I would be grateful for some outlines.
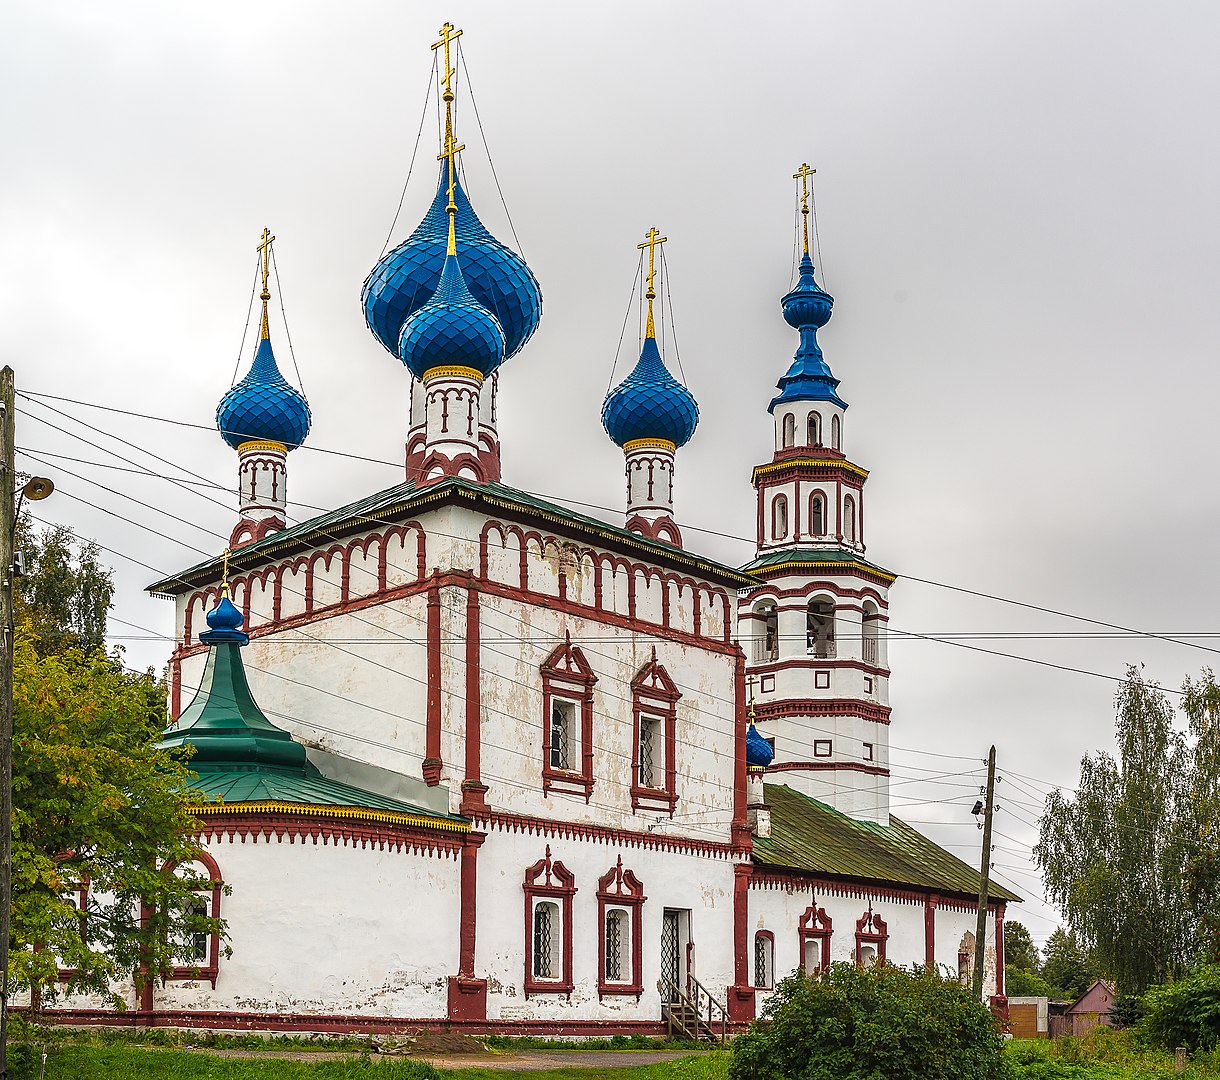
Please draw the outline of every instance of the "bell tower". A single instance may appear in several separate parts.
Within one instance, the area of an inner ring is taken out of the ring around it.
[[[740,600],[739,623],[755,694],[758,733],[774,745],[774,759],[767,769],[769,778],[822,801],[852,817],[887,823],[889,815],[889,675],[885,629],[888,618],[888,590],[895,576],[866,560],[864,490],[869,472],[848,457],[845,420],[848,405],[838,392],[839,382],[824,358],[817,335],[830,319],[834,299],[817,283],[809,245],[810,182],[814,172],[806,163],[793,176],[800,184],[803,248],[796,285],[781,300],[783,317],[800,335],[798,349],[769,406],[775,430],[772,460],[754,467],[752,480],[757,496],[756,557],[743,568],[760,583]]]

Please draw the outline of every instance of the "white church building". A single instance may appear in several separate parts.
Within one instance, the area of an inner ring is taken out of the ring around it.
[[[438,43],[445,121],[438,192],[421,224],[372,269],[361,294],[368,328],[412,380],[402,483],[306,521],[288,522],[287,457],[309,435],[310,406],[278,370],[268,327],[265,271],[262,330],[251,370],[220,401],[217,426],[238,457],[240,508],[228,552],[150,586],[177,605],[167,745],[194,744],[205,910],[226,920],[231,956],[211,934],[183,941],[179,967],[131,991],[122,1016],[83,996],[57,1002],[66,1020],[238,1029],[384,1032],[432,1027],[537,1034],[662,1033],[689,1001],[731,1027],[753,1019],[780,977],[836,962],[926,964],[961,972],[972,963],[979,874],[890,813],[888,590],[895,576],[866,558],[865,468],[851,460],[847,405],[817,340],[833,302],[817,282],[807,243],[781,315],[800,336],[794,359],[775,358],[774,455],[755,467],[757,556],[738,568],[693,551],[674,518],[676,456],[700,420],[694,395],[668,371],[654,332],[657,231],[647,235],[646,329],[637,366],[604,400],[602,424],[625,455],[626,507],[619,523],[591,518],[512,486],[501,472],[496,390],[541,320],[541,288],[522,258],[484,229],[459,180],[450,49],[457,33],[447,24]],[[1004,910],[1017,897],[993,885],[988,902],[985,995],[1002,995]]]

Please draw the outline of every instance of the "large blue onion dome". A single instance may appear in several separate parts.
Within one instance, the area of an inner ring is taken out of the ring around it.
[[[364,282],[361,301],[369,328],[387,350],[398,356],[403,325],[435,293],[445,260],[448,234],[446,207],[448,203],[447,164],[443,164],[437,194],[422,222],[407,240],[383,257]],[[540,286],[521,256],[496,240],[479,221],[459,181],[454,188],[456,245],[468,287],[476,300],[495,316],[503,331],[506,359],[517,354],[539,325],[542,299]]]
[[[485,377],[495,371],[505,359],[505,335],[496,317],[470,293],[457,256],[446,256],[438,287],[431,299],[408,318],[402,329],[398,345],[398,355],[415,377],[420,378],[434,368],[455,366],[475,369]]]
[[[774,748],[757,730],[752,720],[748,727],[746,738],[746,758],[748,767],[757,768],[764,768],[770,764],[774,758]]]
[[[806,252],[801,259],[798,283],[781,301],[785,321],[800,332],[800,343],[792,364],[778,383],[781,393],[771,401],[769,411],[786,401],[828,401],[846,410],[848,404],[837,395],[838,382],[824,358],[817,337],[817,330],[826,324],[832,313],[833,298],[817,284],[811,259]]]
[[[217,407],[216,422],[224,440],[234,449],[251,440],[265,440],[281,443],[290,451],[303,443],[310,429],[311,415],[308,403],[303,394],[284,379],[277,366],[270,341],[265,337],[260,340],[253,364],[247,375],[227,392]]]
[[[660,439],[670,441],[677,447],[685,445],[691,438],[697,426],[699,415],[697,402],[689,390],[675,379],[666,368],[653,337],[646,337],[640,358],[632,372],[605,399],[602,410],[603,426],[614,443],[621,447],[637,439]]]

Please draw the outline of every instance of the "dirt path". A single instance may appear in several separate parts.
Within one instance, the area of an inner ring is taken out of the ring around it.
[[[639,1066],[676,1060],[702,1052],[697,1050],[675,1051],[582,1051],[533,1050],[519,1052],[446,1054],[413,1053],[408,1055],[374,1053],[369,1056],[375,1061],[402,1058],[426,1061],[442,1069],[478,1068],[514,1072],[580,1067],[606,1069]],[[208,1053],[218,1057],[248,1059],[275,1059],[301,1061],[341,1060],[359,1060],[360,1054],[349,1053],[273,1051],[201,1048],[193,1052]]]

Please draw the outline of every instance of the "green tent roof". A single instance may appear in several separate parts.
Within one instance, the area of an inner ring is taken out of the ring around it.
[[[817,875],[978,898],[980,873],[892,815],[889,826],[850,818],[822,803],[782,785],[765,784],[765,800],[771,811],[771,837],[754,839],[753,860],[762,867]],[[991,900],[1020,902],[1021,897],[993,883],[988,887]]]

